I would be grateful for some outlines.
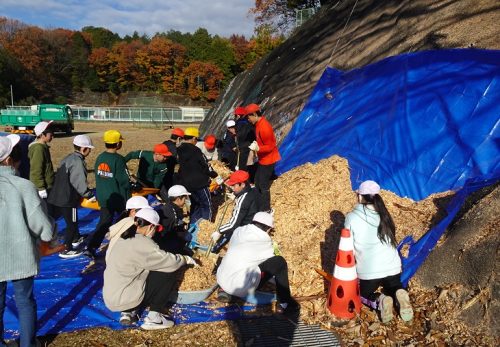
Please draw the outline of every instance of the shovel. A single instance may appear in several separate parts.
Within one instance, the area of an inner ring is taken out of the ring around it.
[[[326,272],[320,269],[317,269],[316,267],[315,271],[325,279],[330,282],[334,281],[333,280],[333,275],[329,274]]]

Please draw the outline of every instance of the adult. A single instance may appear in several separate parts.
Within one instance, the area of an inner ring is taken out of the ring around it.
[[[51,142],[54,136],[54,131],[51,125],[52,121],[47,122],[43,121],[35,125],[34,130],[36,140],[31,143],[28,148],[28,156],[30,163],[30,181],[33,182],[38,191],[40,198],[47,199],[48,194],[54,183],[54,170],[51,158],[49,143]]]
[[[274,277],[276,284],[276,293],[279,304],[277,308],[278,312],[287,314],[296,313],[299,308],[298,304],[291,296],[288,277],[288,266],[286,260],[281,256],[274,254],[273,242],[269,234],[274,226],[273,216],[265,212],[257,212],[253,218],[253,223],[237,228],[234,232],[229,244],[228,250],[223,258],[216,275],[219,286],[228,294],[243,298],[252,293]]]
[[[187,249],[187,242],[191,240],[190,234],[187,231],[187,226],[184,220],[184,213],[183,209],[191,194],[187,190],[183,185],[173,185],[168,191],[168,195],[169,199],[159,212],[160,218],[160,223],[163,227],[162,231],[154,235],[153,240],[159,245],[162,250],[173,253],[192,255],[192,251]]]
[[[154,146],[153,151],[145,150],[138,150],[129,152],[124,158],[126,162],[135,159],[139,159],[139,164],[137,172],[137,177],[139,185],[141,186],[160,189],[164,181],[164,177],[168,169],[166,162],[172,155],[166,144],[161,143]]]
[[[199,129],[192,127],[188,127],[184,133],[184,142],[177,148],[179,167],[179,181],[191,194],[191,200],[190,223],[193,224],[202,219],[211,220],[212,215],[211,206],[211,198],[209,188],[210,178],[217,178],[217,173],[211,170],[205,157],[201,151],[196,145],[199,134]]]
[[[227,129],[222,140],[221,157],[221,161],[227,164],[230,169],[234,171],[235,170],[237,155],[236,156],[237,151],[236,136],[236,124],[234,120],[228,120],[226,123],[226,127]]]
[[[253,157],[254,156],[250,157],[250,151],[249,146],[255,139],[255,129],[253,125],[249,122],[246,112],[245,107],[237,107],[234,111],[236,121],[235,121],[237,149],[236,170],[240,169],[248,172],[252,175],[252,170],[248,167],[253,165]]]
[[[16,176],[15,172],[19,166],[22,154],[18,144],[20,138],[16,135],[10,135],[6,137],[0,137],[0,276],[0,345],[4,346],[4,329],[3,316],[6,305],[6,296],[7,282],[11,282],[14,290],[14,296],[18,312],[20,339],[20,347],[36,346],[36,324],[37,318],[36,303],[33,293],[34,276],[39,273],[39,256],[37,246],[38,240],[49,241],[53,238],[53,226],[46,213],[45,207],[40,198],[37,189],[33,183],[23,178]]]
[[[177,163],[177,147],[179,147],[182,142],[184,135],[184,130],[180,128],[176,128],[171,131],[170,139],[163,142],[168,148],[172,156],[169,156],[166,162],[167,170],[164,176],[163,183],[161,188],[160,195],[164,201],[168,201],[168,189],[173,185],[174,185],[176,180],[175,175],[175,170]]]
[[[195,145],[200,149],[207,159],[207,161],[218,160],[219,160],[219,155],[218,150],[216,146],[217,142],[217,137],[216,139],[215,135],[210,134],[205,137],[205,138],[203,142],[199,142]]]
[[[76,135],[73,140],[73,152],[65,157],[61,162],[59,168],[56,173],[53,188],[50,192],[47,201],[53,208],[53,216],[56,217],[62,215],[66,223],[64,242],[66,249],[58,255],[62,258],[73,258],[81,255],[82,251],[78,249],[84,239],[80,234],[78,226],[77,208],[83,196],[89,198],[93,196],[93,192],[89,188],[87,182],[87,169],[85,159],[91,152],[94,147],[90,138],[85,135]]]
[[[105,304],[111,311],[121,311],[120,324],[129,325],[138,320],[137,313],[149,306],[149,312],[140,328],[147,330],[165,329],[173,326],[174,322],[162,313],[167,305],[177,282],[177,276],[176,271],[183,266],[191,264],[195,266],[195,261],[190,257],[164,252],[158,246],[151,238],[159,227],[159,215],[152,209],[142,209],[135,214],[134,224],[121,235],[108,255],[104,277],[103,296]]]
[[[376,182],[369,180],[363,182],[356,191],[358,203],[352,212],[348,213],[345,220],[345,228],[349,229],[353,236],[357,273],[360,280],[360,293],[362,302],[371,308],[380,310],[382,322],[387,323],[393,319],[393,306],[395,300],[399,305],[401,318],[406,322],[413,319],[413,312],[408,293],[403,289],[400,278],[402,268],[395,237],[395,226],[392,218],[386,207],[380,194],[380,187]],[[376,291],[380,285],[383,289],[381,294]]]
[[[109,130],[104,133],[103,138],[106,150],[99,155],[96,160],[95,165],[96,197],[100,207],[100,215],[98,224],[89,239],[85,255],[94,258],[97,250],[113,222],[114,216],[121,213],[126,208],[126,202],[130,197],[130,185],[128,173],[124,157],[117,153],[122,147],[122,142],[124,139],[119,131],[113,130]]]
[[[260,207],[261,211],[271,211],[271,201],[270,190],[276,162],[281,159],[278,149],[274,132],[272,126],[263,115],[258,104],[250,104],[245,108],[248,119],[251,123],[255,125],[255,134],[256,140],[249,145],[249,149],[256,153],[258,158],[258,162],[254,182],[260,194]]]
[[[212,234],[212,238],[215,243],[212,251],[217,254],[229,241],[235,229],[244,225],[251,224],[254,216],[259,211],[258,202],[258,193],[256,189],[251,187],[249,181],[249,175],[246,171],[238,170],[231,174],[229,178],[225,183],[229,188],[235,197],[232,215],[229,221]]]

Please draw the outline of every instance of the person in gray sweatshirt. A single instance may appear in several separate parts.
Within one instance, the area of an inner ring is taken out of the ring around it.
[[[40,240],[50,242],[53,236],[53,224],[47,215],[45,205],[42,201],[34,184],[26,179],[16,176],[16,170],[19,166],[21,158],[21,152],[18,143],[20,138],[16,135],[10,135],[6,137],[0,137],[0,277],[0,345],[3,344],[4,332],[3,315],[6,305],[6,296],[7,282],[12,282],[19,320],[20,346],[36,346],[36,322],[37,318],[36,303],[33,293],[34,276],[39,273],[39,254],[37,244]]]

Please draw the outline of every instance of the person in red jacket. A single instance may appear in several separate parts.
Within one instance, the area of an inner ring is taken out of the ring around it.
[[[258,163],[254,181],[255,185],[259,191],[260,199],[259,207],[261,211],[271,211],[270,200],[270,189],[275,166],[276,162],[281,159],[276,142],[276,138],[272,126],[263,115],[258,104],[250,104],[245,107],[245,112],[247,115],[249,122],[255,126],[255,132],[256,140],[251,143],[249,148],[257,154],[258,159]]]

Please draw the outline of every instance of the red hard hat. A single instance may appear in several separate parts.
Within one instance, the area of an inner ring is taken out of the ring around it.
[[[183,129],[180,128],[176,128],[172,130],[172,135],[176,135],[180,137],[184,137],[184,133]]]
[[[242,170],[238,170],[236,171],[230,175],[229,179],[225,182],[228,186],[231,186],[238,183],[242,183],[248,181],[249,177],[249,173],[246,171]]]
[[[244,116],[246,114],[245,111],[245,107],[236,107],[234,111],[234,114],[237,116]]]
[[[250,104],[245,107],[245,114],[251,114],[260,111],[260,109],[259,105],[255,104]]]
[[[214,135],[207,135],[205,138],[204,143],[206,148],[209,150],[213,149],[215,147],[217,139],[216,138]]]
[[[158,144],[154,146],[153,151],[154,153],[163,155],[164,156],[172,156],[172,154],[169,150],[167,146],[164,144]]]

